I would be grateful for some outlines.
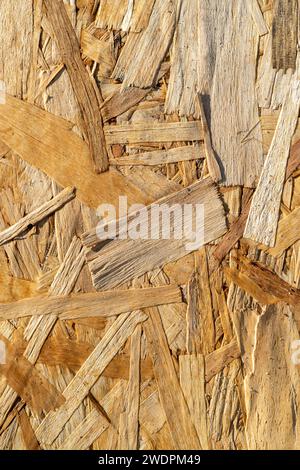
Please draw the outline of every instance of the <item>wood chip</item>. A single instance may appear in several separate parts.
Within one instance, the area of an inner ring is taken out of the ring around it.
[[[96,172],[100,173],[108,169],[108,159],[103,130],[102,125],[102,117],[99,108],[99,102],[91,80],[87,71],[81,59],[80,48],[76,35],[68,16],[62,0],[52,0],[44,4],[47,13],[47,17],[52,27],[59,50],[69,75],[72,86],[80,109],[82,121],[82,130],[88,142],[90,151],[90,157]]]
[[[297,79],[288,91],[280,116],[270,150],[266,159],[259,183],[253,198],[244,234],[244,238],[250,238],[271,247],[275,244],[281,199],[288,158],[291,144],[291,140],[295,131],[299,113],[300,103],[300,83]]]

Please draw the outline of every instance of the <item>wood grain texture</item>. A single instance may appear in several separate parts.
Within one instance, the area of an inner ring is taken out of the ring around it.
[[[48,202],[45,203],[34,211],[28,214],[23,218],[18,221],[17,223],[10,227],[0,233],[0,245],[7,243],[25,231],[31,226],[32,227],[45,218],[61,208],[65,204],[75,197],[75,192],[74,188],[67,188]]]
[[[256,190],[254,194],[244,234],[244,237],[252,239],[268,246],[273,247],[275,243],[279,214],[281,196],[283,190],[283,186],[292,138],[295,131],[299,113],[300,103],[300,82],[296,79],[288,91],[285,101],[282,108],[271,147],[267,156],[261,176]]]
[[[120,316],[113,324],[91,354],[87,359],[63,393],[63,395],[66,400],[65,405],[60,407],[57,411],[48,414],[42,422],[36,432],[39,441],[45,444],[52,444],[68,420],[86,396],[112,358],[114,357],[127,339],[133,332],[138,323],[147,320],[147,316],[139,311],[134,314],[127,313]]]
[[[285,72],[288,68],[295,69],[296,65],[298,34],[298,2],[295,0],[290,1],[284,0],[275,0],[274,15],[272,26],[272,64],[274,69],[284,69]]]
[[[148,271],[185,256],[188,251],[195,251],[186,246],[188,236],[186,233],[184,239],[178,240],[173,238],[156,240],[151,239],[141,240],[124,239],[111,241],[97,252],[92,249],[99,241],[95,230],[84,235],[83,242],[85,246],[90,248],[86,255],[92,275],[94,284],[97,289],[106,289],[117,286]],[[223,217],[223,207],[210,178],[191,186],[172,196],[163,199],[158,202],[160,206],[167,204],[171,207],[175,204],[203,204],[205,215],[203,230],[204,244],[217,238],[225,232],[225,221]],[[149,206],[143,214],[144,220],[148,219]],[[199,234],[202,228],[198,227]],[[135,259],[134,264],[131,259]]]
[[[160,317],[157,310],[153,309],[147,311],[149,314],[149,319],[144,326],[151,353],[155,375],[158,387],[161,402],[165,412],[172,439],[176,448],[183,450],[188,448],[193,449],[200,449],[200,443],[194,426],[190,417],[189,411],[183,393],[181,389],[170,353]]]
[[[235,2],[227,1],[219,2],[219,18],[227,18],[223,39],[224,43],[223,47],[218,50],[211,94],[211,125],[212,145],[221,162],[221,170],[223,174],[223,185],[228,186],[243,185],[247,187],[256,187],[263,165],[263,157],[262,138],[255,92],[256,59],[258,43],[258,37],[254,23],[249,22],[248,10],[244,8],[244,2],[239,0]]]
[[[102,125],[102,117],[99,108],[99,100],[96,93],[89,75],[81,59],[80,48],[76,35],[63,4],[63,0],[51,0],[48,2],[44,2],[47,16],[53,30],[60,53],[69,75],[70,79],[78,104],[81,113],[82,131],[89,145],[90,155],[95,171],[99,173],[108,170],[108,159],[103,130]]]
[[[139,33],[130,33],[118,60],[113,74],[113,78],[121,80],[124,88],[131,86],[142,88],[148,88],[156,84],[159,69],[168,50],[175,30],[176,12],[176,6],[174,0],[156,0],[153,7],[147,27]],[[147,61],[144,60],[145,54],[147,55]],[[154,44],[153,40],[154,36],[156,40]]]

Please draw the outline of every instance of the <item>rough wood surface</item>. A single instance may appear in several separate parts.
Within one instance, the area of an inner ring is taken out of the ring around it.
[[[295,131],[299,113],[300,105],[300,82],[295,80],[289,90],[282,108],[271,147],[268,153],[258,185],[253,197],[250,210],[245,229],[244,236],[271,247],[275,244],[280,205],[290,148],[293,135]]]
[[[300,450],[299,379],[300,355],[300,170],[299,4],[294,0],[0,0],[0,450],[93,450],[97,460],[113,451],[172,452],[195,450]]]
[[[182,239],[161,239],[155,240],[150,238],[145,240],[117,239],[110,242],[98,251],[93,251],[93,247],[99,243],[96,231],[84,234],[83,244],[91,249],[86,253],[93,279],[94,286],[99,289],[115,287],[124,283],[149,271],[162,266],[168,262],[176,260],[184,256],[190,251],[195,251],[187,248],[188,234]],[[210,178],[185,189],[171,197],[167,197],[159,201],[158,207],[167,204],[171,207],[175,204],[203,204],[206,215],[203,227],[198,227],[199,232],[203,229],[204,243],[215,240],[226,231],[223,215],[223,208]],[[151,205],[141,216],[145,218],[141,225],[147,220]],[[132,256],[136,260],[132,264]]]
[[[233,2],[227,0],[219,3],[219,17],[228,19],[224,29],[224,46],[218,50],[211,93],[211,131],[213,147],[221,162],[221,169],[225,186],[243,185],[247,187],[255,187],[259,178],[263,164],[262,137],[255,91],[256,55],[257,55],[258,37],[255,26],[249,19],[248,11],[244,7],[244,2],[240,0]]]
[[[118,291],[111,291],[96,293],[74,294],[71,296],[63,296],[37,297],[21,300],[15,303],[4,304],[0,304],[0,317],[2,320],[7,319],[14,319],[26,316],[43,315],[56,315],[63,319],[73,319],[83,317],[85,318],[95,316],[113,316],[128,311],[162,304],[175,303],[180,303],[182,298],[180,289],[176,286],[164,286],[145,289],[134,289]],[[52,286],[56,285],[54,280]]]
[[[62,59],[68,72],[81,114],[82,122],[82,131],[89,145],[91,159],[96,172],[102,172],[108,169],[108,159],[103,130],[102,125],[102,117],[98,107],[100,103],[88,73],[81,59],[80,48],[76,35],[63,4],[62,0],[51,0],[48,2],[44,2],[47,16],[53,30]]]
[[[295,69],[296,65],[298,34],[298,2],[295,0],[290,1],[284,0],[275,0],[274,15],[272,26],[272,63],[274,69],[284,69],[285,71],[290,68]]]

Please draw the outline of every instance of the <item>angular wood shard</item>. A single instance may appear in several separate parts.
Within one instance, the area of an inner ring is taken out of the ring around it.
[[[104,29],[113,29],[126,31],[139,32],[148,25],[149,19],[155,0],[103,0],[100,4],[97,14],[96,21],[97,27]]]
[[[98,251],[92,248],[100,242],[95,230],[85,234],[83,238],[84,245],[90,249],[86,253],[94,284],[97,289],[106,289],[120,285],[129,280],[139,276],[148,271],[185,256],[189,252],[193,251],[201,245],[214,240],[223,234],[226,229],[226,225],[223,213],[223,208],[217,192],[210,178],[208,178],[190,186],[171,196],[164,198],[157,202],[155,207],[172,209],[173,205],[180,213],[185,204],[195,205],[202,205],[204,212],[204,220],[198,225],[197,232],[198,238],[203,232],[203,240],[198,239],[200,245],[194,248],[189,242],[194,242],[195,235],[186,232],[181,238],[175,239],[172,227],[168,239],[156,235],[152,240],[147,228],[147,239],[130,239],[126,226],[125,239],[111,241]],[[142,227],[149,227],[152,233],[162,233],[161,224],[150,220],[150,228],[149,221],[152,206],[148,206],[142,213],[138,220]],[[128,226],[136,220],[135,216],[130,216]],[[175,224],[182,224],[179,217]]]
[[[147,315],[139,311],[134,313],[127,313],[123,314],[115,321],[91,354],[79,370],[73,379],[63,393],[63,395],[66,400],[65,405],[61,406],[57,411],[48,414],[37,429],[36,434],[38,439],[41,443],[51,445],[63,428],[69,419],[93,386],[105,368],[133,332],[136,326],[147,319]]]
[[[177,376],[169,349],[159,312],[155,309],[148,309],[149,319],[144,326],[152,358],[155,376],[157,381],[160,399],[165,412],[172,439],[176,448],[181,450],[188,449],[200,449],[200,443],[185,400],[183,393],[179,384]]]
[[[1,232],[0,233],[0,246],[12,240],[23,232],[27,230],[29,226],[33,226],[47,217],[53,213],[75,197],[75,188],[66,188],[66,189],[49,201],[45,203],[27,215],[12,226]]]
[[[95,174],[89,161],[89,150],[84,141],[71,131],[73,124],[65,120],[55,116],[25,102],[6,95],[6,102],[0,106],[0,139],[27,162],[43,171],[63,187],[76,186],[76,195],[83,202],[89,206],[96,208],[103,201],[117,205],[120,192],[128,197],[131,203],[148,203],[153,201],[149,198],[124,176],[113,170],[102,176]]]
[[[102,117],[99,108],[99,102],[90,77],[82,61],[81,57],[79,44],[74,30],[68,16],[62,0],[51,0],[44,3],[48,19],[51,24],[62,58],[68,72],[77,101],[80,109],[82,120],[82,130],[89,144],[90,154],[94,167],[97,172],[102,172],[108,170],[108,159],[103,130],[102,125]]]
[[[258,186],[252,200],[251,207],[244,234],[244,238],[250,238],[257,242],[273,247],[275,243],[281,199],[288,158],[292,139],[298,119],[300,106],[300,81],[295,80],[289,90],[282,108],[272,144],[265,162]]]
[[[174,0],[156,0],[146,29],[139,33],[130,33],[118,60],[113,74],[113,78],[123,81],[123,88],[133,86],[143,88],[148,88],[156,84],[157,79],[160,66],[170,46],[172,38],[174,33],[176,17],[176,6]],[[147,61],[144,60],[147,55]],[[152,40],[155,36],[155,41]]]

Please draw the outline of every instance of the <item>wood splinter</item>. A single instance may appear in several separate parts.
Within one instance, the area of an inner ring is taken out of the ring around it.
[[[199,93],[197,95],[197,101],[199,106],[202,125],[203,131],[204,147],[206,156],[209,173],[214,182],[219,182],[222,178],[221,170],[214,151],[212,144],[210,132],[204,106],[204,96]]]

